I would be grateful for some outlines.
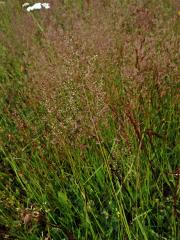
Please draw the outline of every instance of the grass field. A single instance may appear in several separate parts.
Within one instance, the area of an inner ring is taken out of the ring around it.
[[[178,221],[180,217],[180,94],[180,7],[176,0],[85,0],[50,1],[51,9],[29,12],[22,8],[23,0],[0,1],[0,208],[0,239],[43,240],[159,240],[180,240],[180,225]]]

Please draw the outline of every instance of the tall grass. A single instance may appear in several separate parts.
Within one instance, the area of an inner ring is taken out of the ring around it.
[[[97,1],[52,1],[51,10],[28,13],[21,8],[21,1],[8,1],[0,7],[0,57],[1,61],[0,72],[0,239],[6,239],[113,239],[179,239],[179,175],[180,161],[179,106],[179,26],[178,6],[174,1],[114,1]]]

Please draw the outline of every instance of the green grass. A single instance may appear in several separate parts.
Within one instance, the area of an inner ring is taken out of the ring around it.
[[[177,71],[179,71],[178,39],[179,31],[175,7],[168,1],[146,3],[143,7],[152,10],[156,16],[153,25],[149,22],[139,30],[138,24],[134,29],[135,18],[131,11],[135,5],[142,7],[141,3],[122,1],[122,10],[114,7],[114,1],[103,2],[102,15],[98,15],[91,4],[87,9],[86,3],[80,0],[76,6],[70,1],[66,1],[59,10],[65,13],[65,17],[59,15],[56,9],[52,14],[54,21],[49,23],[57,37],[56,25],[63,27],[64,34],[69,42],[65,45],[58,45],[50,33],[46,35],[46,15],[35,13],[29,16],[22,10],[18,0],[14,4],[7,2],[7,9],[0,5],[1,25],[0,35],[0,151],[0,238],[29,240],[42,239],[110,239],[139,239],[157,240],[162,239],[176,240],[180,238],[178,219],[180,215],[179,207],[179,171],[180,164],[179,103],[179,85]],[[83,47],[84,34],[88,33],[92,38],[97,35],[92,21],[94,12],[97,19],[103,19],[105,30],[118,18],[117,9],[123,16],[123,33],[113,35],[117,48],[110,46],[110,50],[106,55],[106,47],[102,49],[92,44],[94,40]],[[62,75],[66,80],[65,85],[54,82],[56,94],[50,89],[53,76],[60,80]],[[82,42],[77,38],[73,23],[78,17],[83,25],[78,35]],[[64,46],[64,60],[58,54],[58,49]],[[135,62],[133,62],[132,47],[137,45]],[[137,75],[131,72],[135,64],[139,72]],[[122,38],[122,34],[129,38],[130,44]],[[26,32],[27,22],[31,31],[30,35]],[[74,53],[70,55],[68,46],[72,46]],[[39,63],[43,66],[38,72],[36,68]],[[68,67],[65,75],[61,66]],[[40,81],[47,76],[49,83]],[[102,115],[101,110],[106,104],[107,106]],[[113,12],[114,20],[108,12]],[[54,66],[52,73],[48,67]],[[63,63],[67,58],[72,61]],[[169,60],[172,67],[165,63]],[[167,48],[171,52],[166,56]],[[39,50],[39,59],[35,55]],[[144,68],[143,58],[147,64]],[[143,42],[141,48],[138,42]],[[96,52],[99,57],[93,57]],[[162,10],[157,14],[157,9]],[[149,15],[145,15],[146,21]],[[151,50],[155,47],[156,51]]]

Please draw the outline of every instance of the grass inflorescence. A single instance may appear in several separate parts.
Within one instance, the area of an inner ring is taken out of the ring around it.
[[[126,240],[161,239],[175,240],[180,238],[178,220],[180,216],[179,205],[180,148],[179,119],[179,86],[179,42],[180,31],[178,2],[169,0],[149,1],[121,0],[53,1],[49,10],[28,12],[22,8],[23,1],[7,1],[0,5],[0,143],[0,239],[20,239],[25,240],[44,239],[66,239],[70,240],[81,239],[122,239]]]

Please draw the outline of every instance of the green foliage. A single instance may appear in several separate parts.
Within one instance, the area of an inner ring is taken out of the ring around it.
[[[67,83],[66,93],[59,90],[55,98],[56,102],[49,97],[54,107],[52,115],[47,101],[42,101],[43,90],[34,88],[29,82],[36,77],[37,72],[31,73],[33,63],[29,64],[27,57],[31,58],[31,52],[19,43],[17,49],[14,53],[5,41],[0,41],[0,93],[1,97],[0,102],[0,239],[26,239],[30,240],[43,239],[166,239],[179,239],[179,172],[180,146],[179,123],[179,85],[177,81],[175,68],[169,72],[169,67],[165,70],[158,67],[155,61],[143,76],[143,82],[134,82],[133,76],[130,80],[120,72],[127,63],[128,53],[121,53],[117,64],[105,59],[102,66],[95,63],[92,68],[94,74],[92,78],[97,78],[95,90],[103,89],[108,103],[108,109],[103,118],[95,119],[96,113],[92,108],[97,106],[90,88],[94,88],[85,82],[84,65],[80,63],[71,75],[75,84],[70,89],[69,84],[72,80]],[[85,106],[87,110],[87,115],[81,127],[76,126],[69,131],[68,124],[62,129],[56,110],[61,107],[70,105],[69,100],[77,84],[83,85],[83,90],[76,99],[71,106],[79,106],[75,110],[68,107],[67,116],[72,115],[72,127],[74,123],[75,113]],[[78,1],[76,12],[73,1],[64,1],[64,11],[70,11],[75,18],[80,15],[86,24],[90,24],[88,20],[92,13],[90,8],[87,17],[84,12],[86,2]],[[124,0],[122,4],[125,14],[123,19],[124,23],[125,33],[131,36],[136,32],[131,22],[127,22],[128,10],[134,5]],[[12,11],[0,10],[4,14],[0,22],[3,34],[11,24]],[[55,54],[54,47],[48,45],[47,59],[50,66],[54,64],[59,69],[59,60]],[[171,20],[174,9],[167,2],[159,5]],[[109,2],[103,1],[104,11],[111,11],[116,12]],[[35,47],[39,48],[37,33],[40,29],[33,26]],[[8,33],[6,37],[10,41],[14,33]],[[88,62],[89,53],[86,54],[89,69],[92,60]],[[101,89],[99,82],[102,77],[104,83]],[[16,14],[22,11],[16,4]],[[67,22],[61,19],[60,25],[67,25]],[[177,65],[175,56],[171,63]],[[117,53],[121,52],[121,46],[118,45]],[[156,1],[152,1],[152,8],[155,7]],[[41,38],[46,40],[47,36],[42,34]],[[142,36],[146,35],[146,31],[142,30]],[[162,32],[158,29],[160,40]],[[75,52],[78,61],[80,56]],[[43,52],[43,44],[39,47]],[[11,46],[17,46],[13,41]],[[175,31],[174,36],[178,38]]]

